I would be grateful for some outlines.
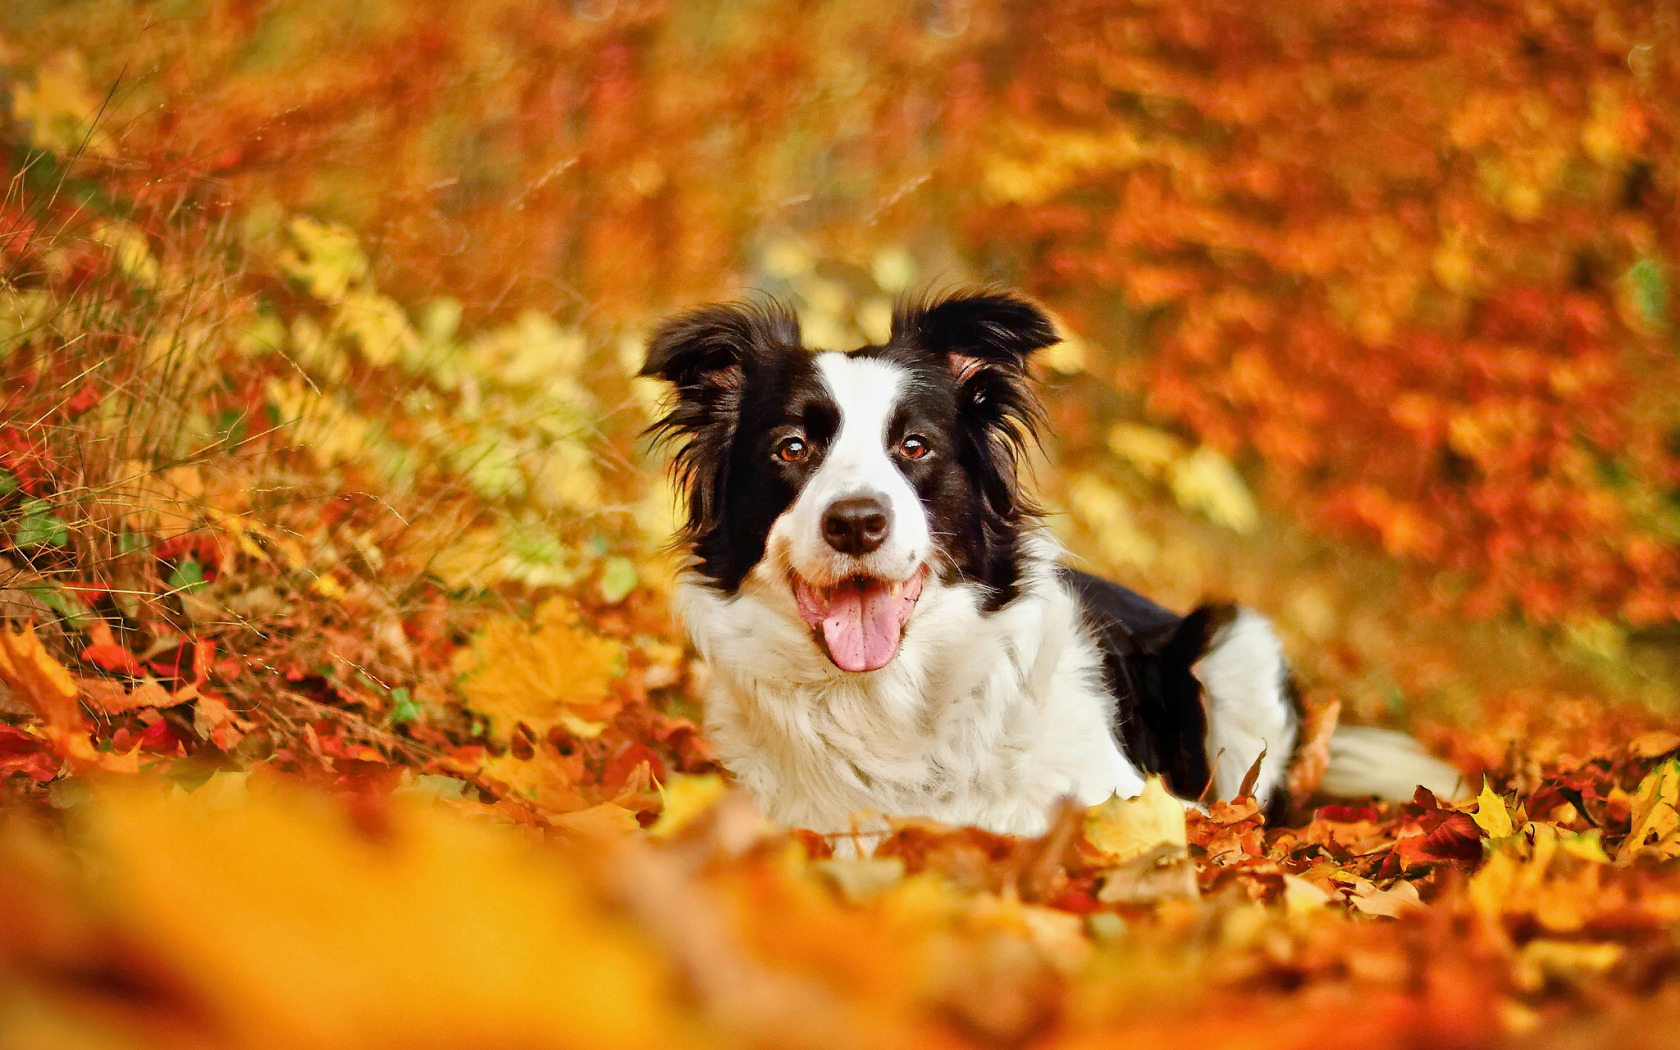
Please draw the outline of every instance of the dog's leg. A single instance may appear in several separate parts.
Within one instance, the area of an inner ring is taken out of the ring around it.
[[[1208,722],[1207,749],[1214,798],[1231,798],[1256,761],[1264,751],[1253,793],[1267,807],[1281,794],[1300,731],[1300,720],[1287,661],[1268,621],[1253,611],[1239,609],[1231,620],[1217,630],[1194,670],[1203,687]],[[1420,784],[1444,800],[1460,797],[1464,790],[1463,779],[1455,768],[1427,753],[1415,739],[1401,732],[1368,726],[1338,726],[1331,738],[1329,766],[1317,790],[1322,795],[1341,798],[1379,798],[1395,801],[1409,801]]]
[[[1237,609],[1232,617],[1216,630],[1192,671],[1202,685],[1207,721],[1206,752],[1212,777],[1211,798],[1233,798],[1258,760],[1260,770],[1251,792],[1263,806],[1269,806],[1283,788],[1299,734],[1300,720],[1287,661],[1268,620],[1251,610]]]

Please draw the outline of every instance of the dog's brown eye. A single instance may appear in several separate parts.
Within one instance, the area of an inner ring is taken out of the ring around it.
[[[805,441],[798,437],[791,436],[784,438],[776,447],[775,454],[782,462],[793,463],[804,461],[808,455],[808,447]]]
[[[901,442],[899,449],[900,453],[904,458],[914,460],[922,458],[927,455],[929,450],[926,442],[923,438],[913,435],[905,437]]]

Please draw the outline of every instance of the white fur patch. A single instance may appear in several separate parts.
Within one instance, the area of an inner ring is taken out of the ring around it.
[[[1459,771],[1425,751],[1417,740],[1402,733],[1377,727],[1341,725],[1331,735],[1329,764],[1318,789],[1325,795],[1347,798],[1380,798],[1393,801],[1410,801],[1419,785],[1427,788],[1440,799],[1449,801],[1467,797],[1468,786]]]
[[[767,546],[770,560],[781,558],[804,579],[825,586],[857,574],[902,581],[915,573],[932,553],[931,538],[921,500],[886,449],[887,431],[895,405],[910,376],[904,368],[887,362],[829,352],[817,355],[816,366],[840,412],[840,425],[821,463],[791,506],[780,516],[770,532]],[[881,548],[860,557],[839,553],[823,539],[821,525],[828,508],[837,500],[868,495],[883,499],[893,515],[889,533]]]
[[[1099,651],[1083,623],[1079,600],[1055,577],[1055,547],[1042,536],[1031,541],[1017,599],[993,614],[984,614],[976,587],[930,579],[908,624],[899,656],[879,671],[842,672],[823,655],[800,618],[785,576],[761,563],[731,597],[690,576],[679,583],[676,606],[713,673],[706,705],[706,731],[720,758],[773,821],[830,833],[849,832],[858,814],[911,815],[1027,836],[1044,832],[1049,809],[1064,795],[1088,805],[1141,791],[1143,777],[1116,745],[1111,726],[1113,705],[1103,683]]]
[[[1288,695],[1288,667],[1283,651],[1267,619],[1245,608],[1217,634],[1193,672],[1203,685],[1208,724],[1206,750],[1213,776],[1212,797],[1228,799],[1235,795],[1254,762],[1265,753],[1253,794],[1265,806],[1284,784],[1298,731],[1296,711]]]

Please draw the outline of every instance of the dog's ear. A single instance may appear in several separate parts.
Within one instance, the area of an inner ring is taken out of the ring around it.
[[[672,448],[672,470],[685,501],[687,516],[685,531],[691,539],[705,532],[716,522],[721,505],[726,459],[734,436],[741,405],[741,390],[749,361],[756,355],[783,352],[802,343],[796,315],[779,303],[717,303],[681,313],[660,324],[651,335],[641,376],[662,379],[672,384],[675,392],[662,414],[648,429],[657,442]]]
[[[745,357],[757,350],[800,345],[800,331],[796,316],[779,304],[727,303],[699,307],[671,317],[659,325],[649,338],[646,360],[639,374],[644,377],[660,378],[672,383],[680,397],[693,392],[739,387]]]
[[[1041,309],[1021,296],[1005,291],[989,289],[954,293],[903,306],[894,314],[892,342],[933,355],[956,379],[958,456],[983,498],[982,517],[988,536],[1007,546],[1022,521],[1041,512],[1021,483],[1020,470],[1026,446],[1035,441],[1042,422],[1042,410],[1035,396],[1026,366],[1031,354],[1060,340],[1053,324]]]
[[[961,385],[987,369],[1000,369],[1012,376],[1024,375],[1025,363],[1032,353],[1060,341],[1052,322],[1040,308],[1020,296],[1006,291],[987,290],[959,292],[899,308],[894,317],[892,340],[913,344],[943,357]]]

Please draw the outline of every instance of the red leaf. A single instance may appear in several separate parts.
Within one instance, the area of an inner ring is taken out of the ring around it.
[[[97,405],[103,397],[103,393],[90,384],[84,386],[64,404],[65,413],[71,418],[79,416]]]
[[[137,677],[144,673],[140,663],[133,653],[116,641],[113,633],[108,625],[99,622],[88,631],[92,643],[82,651],[81,658],[104,671]]]
[[[0,724],[0,774],[23,772],[38,782],[46,782],[55,778],[61,767],[61,760],[53,754],[48,741],[7,725]]]

